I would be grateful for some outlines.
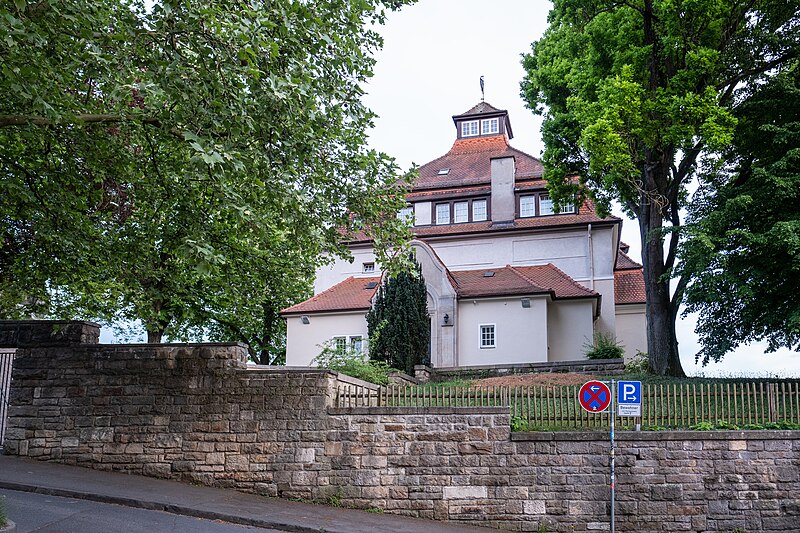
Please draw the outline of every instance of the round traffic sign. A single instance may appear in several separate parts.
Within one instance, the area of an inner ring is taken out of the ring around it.
[[[602,412],[607,409],[611,401],[611,392],[609,388],[605,383],[598,381],[588,381],[580,389],[578,395],[578,399],[581,406],[586,410],[590,412]]]

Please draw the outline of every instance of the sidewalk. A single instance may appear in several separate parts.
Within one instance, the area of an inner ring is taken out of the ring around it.
[[[109,503],[144,509],[164,511],[175,514],[245,525],[303,533],[398,533],[477,533],[497,530],[425,520],[303,503],[242,493],[233,490],[196,486],[178,482],[112,472],[107,472],[49,462],[29,460],[14,456],[0,455],[0,488]]]

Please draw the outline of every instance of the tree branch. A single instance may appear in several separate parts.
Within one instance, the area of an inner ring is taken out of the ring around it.
[[[161,121],[156,118],[136,118],[115,114],[78,114],[74,116],[74,121],[66,121],[67,124],[73,123],[96,124],[111,124],[123,122],[138,122],[144,125],[154,126],[158,128],[162,127]],[[58,124],[50,119],[40,116],[18,115],[0,115],[0,128],[26,125],[31,124],[39,126],[50,126]],[[182,132],[176,128],[170,128],[169,133],[178,138],[184,140]]]
[[[797,57],[800,52],[798,49],[791,49],[789,52],[771,61],[765,63],[756,68],[746,70],[732,77],[725,80],[716,86],[717,91],[729,90],[740,82],[754,75],[761,74],[779,66],[788,60]]]

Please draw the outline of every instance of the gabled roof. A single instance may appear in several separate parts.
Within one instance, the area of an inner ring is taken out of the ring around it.
[[[371,307],[371,301],[380,285],[381,277],[355,277],[351,276],[345,280],[303,302],[282,310],[280,314],[311,313],[315,312],[336,311],[367,310]]]
[[[452,276],[456,283],[456,288],[459,298],[467,298],[543,294],[550,294],[554,299],[593,298],[599,297],[598,293],[583,286],[552,264],[532,266],[507,266],[500,268],[460,271],[451,271]]]
[[[461,139],[456,140],[448,153],[419,167],[419,176],[413,184],[413,190],[439,188],[462,187],[491,184],[491,158],[515,157],[516,179],[541,178],[543,171],[542,163],[536,158],[509,145],[506,138],[500,134],[495,136]],[[447,174],[438,174],[442,169],[450,169]]]
[[[626,253],[626,248],[623,248],[624,243],[620,243],[620,249],[618,250],[616,263],[615,270],[622,270],[641,269],[642,265],[636,262],[629,257]]]
[[[642,268],[636,269],[620,270],[614,271],[614,282],[615,304],[642,304],[646,303],[645,288]]]

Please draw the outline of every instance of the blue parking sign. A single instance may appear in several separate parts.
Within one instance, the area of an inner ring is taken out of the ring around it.
[[[617,384],[617,398],[618,412],[619,416],[641,416],[642,390],[642,386],[641,381],[619,381]]]

